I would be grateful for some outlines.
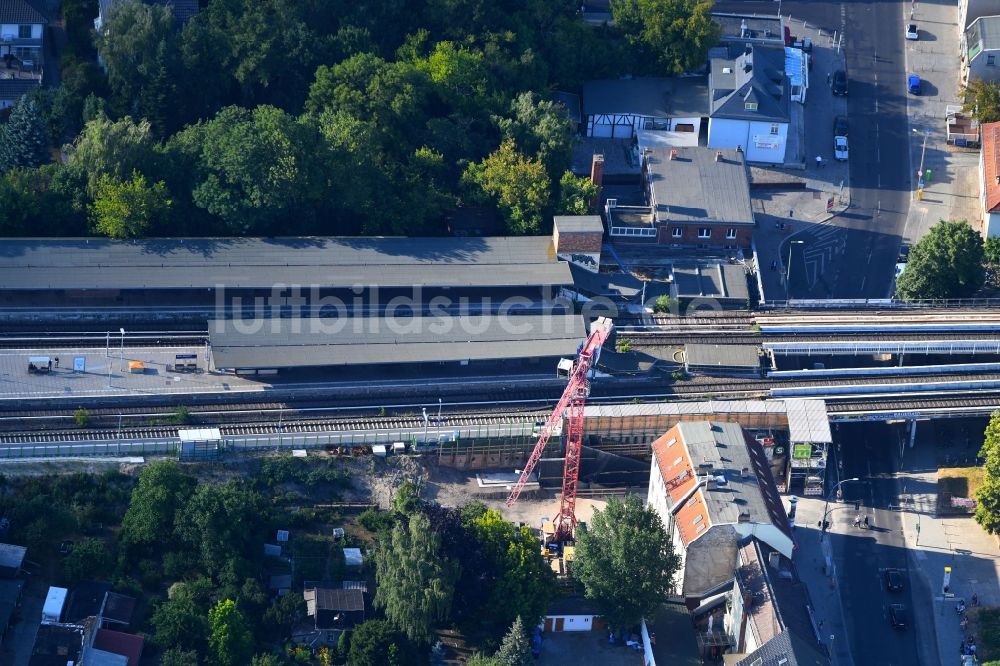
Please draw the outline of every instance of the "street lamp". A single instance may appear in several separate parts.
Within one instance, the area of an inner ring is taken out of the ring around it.
[[[804,241],[800,240],[793,240],[789,242],[789,247],[788,260],[786,268],[786,291],[789,291],[790,272],[791,268],[792,246],[796,244],[804,244]]]
[[[121,372],[125,372],[124,359],[124,340],[125,330],[122,326],[120,329],[121,338],[120,355]]]
[[[822,526],[821,535],[825,535],[827,531],[827,526],[828,506],[830,498],[842,484],[849,482],[856,482],[862,479],[855,477],[853,478],[845,479],[838,482],[827,496],[825,501],[822,519]]]
[[[930,132],[930,130],[924,130],[924,135],[921,152],[920,165],[917,173],[918,179],[918,193],[923,189],[924,183],[924,169],[925,157],[927,142]],[[913,127],[912,132],[919,134],[920,132]]]

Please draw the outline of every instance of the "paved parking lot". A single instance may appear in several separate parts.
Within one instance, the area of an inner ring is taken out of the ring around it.
[[[600,664],[604,666],[641,666],[643,662],[642,653],[620,645],[608,645],[607,640],[607,633],[603,631],[593,631],[591,632],[550,632],[546,634],[538,661],[540,666],[581,666],[587,664]]]

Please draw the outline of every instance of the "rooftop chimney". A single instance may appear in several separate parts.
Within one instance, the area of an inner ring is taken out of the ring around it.
[[[741,478],[746,479],[750,477],[750,471],[749,467],[743,467],[741,471]]]
[[[675,160],[678,156],[678,151],[675,149],[671,149],[669,157],[670,160]]]
[[[594,154],[592,160],[591,177],[590,175],[591,182],[597,186],[597,191],[594,198],[590,203],[592,209],[597,210],[599,206],[604,172],[604,166],[605,158],[603,154]]]

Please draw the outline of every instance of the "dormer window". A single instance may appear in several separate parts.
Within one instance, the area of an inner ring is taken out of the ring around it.
[[[746,102],[745,105],[745,110],[750,111],[756,111],[758,108],[758,103],[754,102]]]

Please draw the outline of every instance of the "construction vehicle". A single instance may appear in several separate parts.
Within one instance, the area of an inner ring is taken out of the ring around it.
[[[556,407],[541,430],[538,440],[517,482],[506,501],[508,508],[515,503],[541,457],[552,435],[563,430],[562,419],[566,415],[566,441],[562,490],[559,513],[552,522],[553,542],[562,543],[572,541],[577,523],[575,512],[575,507],[583,438],[584,409],[586,399],[589,394],[589,374],[596,365],[601,349],[612,333],[613,324],[610,318],[600,317],[592,323],[590,336],[581,345],[570,372],[565,362],[560,362],[560,370],[565,368],[568,372],[568,383]],[[543,547],[547,546],[548,541],[543,539]]]

